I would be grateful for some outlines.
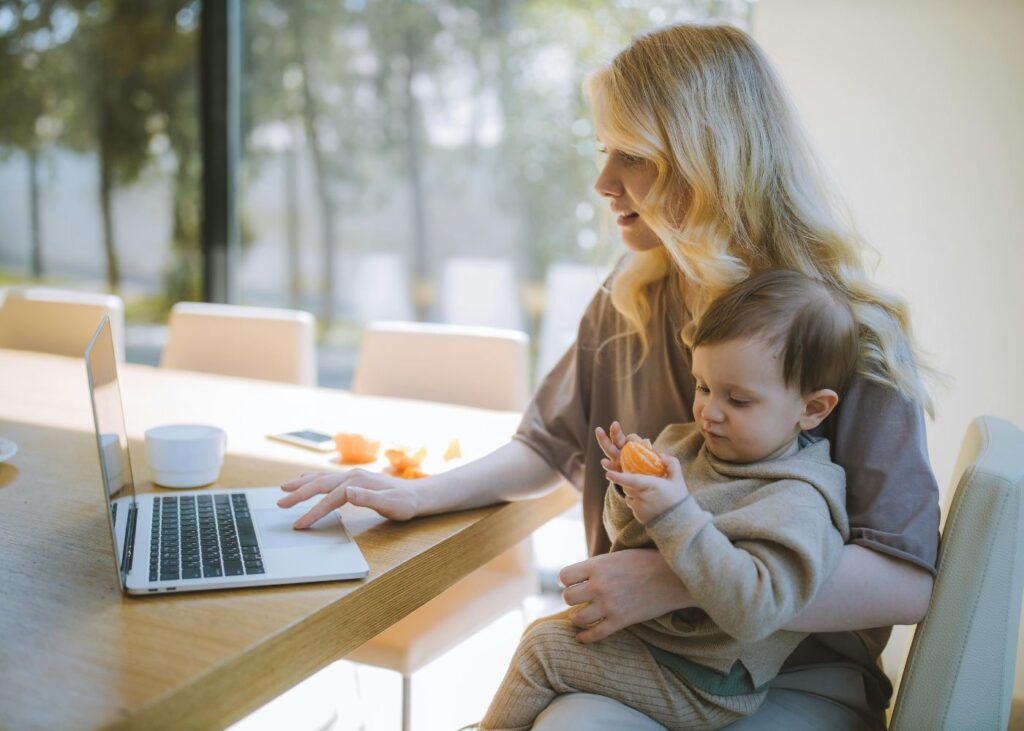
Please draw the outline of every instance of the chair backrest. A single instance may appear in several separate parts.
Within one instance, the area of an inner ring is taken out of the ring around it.
[[[420,323],[380,321],[368,324],[361,339],[352,388],[355,393],[427,400],[501,410],[522,410],[528,399],[528,336],[521,331]]]
[[[965,465],[947,513],[938,558],[938,573],[927,615],[917,629],[903,674],[890,728],[897,731],[979,728],[1006,729],[1012,696],[1024,573],[1024,499],[1024,433],[1008,421],[986,416],[972,421],[964,440],[958,464]]]
[[[458,257],[444,261],[439,289],[439,308],[440,318],[443,322],[457,325],[494,327],[518,330],[522,328],[523,318],[519,292],[513,261],[506,259]]]
[[[124,304],[120,297],[113,295],[38,287],[8,290],[0,311],[0,347],[82,357],[89,341],[104,316],[110,317],[115,353],[118,361],[123,362],[125,357],[124,326]]]
[[[538,382],[551,370],[576,338],[579,325],[588,305],[607,277],[609,271],[607,267],[561,262],[552,264],[547,270],[544,289],[544,308],[540,327],[536,373]]]
[[[181,302],[172,307],[169,323],[167,343],[161,361],[161,367],[312,386],[317,386],[316,332],[314,315],[304,311],[204,303]]]

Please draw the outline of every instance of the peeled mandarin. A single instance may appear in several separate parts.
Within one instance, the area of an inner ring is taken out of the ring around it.
[[[411,468],[418,468],[423,461],[427,453],[425,448],[421,448],[411,455],[408,449],[402,449],[393,449],[385,450],[385,455],[391,466],[391,470],[393,474],[398,475]]]
[[[340,454],[339,461],[343,464],[363,464],[375,461],[380,447],[380,442],[371,440],[360,434],[346,433],[338,433],[333,437],[336,447]]]
[[[636,474],[643,474],[661,477],[667,475],[667,468],[653,448],[649,440],[638,441],[628,441],[621,451],[619,461],[623,471]]]

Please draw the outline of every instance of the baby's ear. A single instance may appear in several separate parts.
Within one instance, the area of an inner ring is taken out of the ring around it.
[[[803,396],[804,408],[799,421],[799,425],[802,431],[807,431],[816,427],[833,411],[839,400],[836,392],[830,389],[820,389]]]

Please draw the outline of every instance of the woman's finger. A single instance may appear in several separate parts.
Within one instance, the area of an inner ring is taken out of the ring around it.
[[[591,558],[586,560],[564,567],[559,573],[558,578],[562,586],[569,587],[588,580],[590,571],[589,569]]]
[[[586,580],[572,585],[563,590],[562,595],[563,601],[569,606],[575,606],[584,604],[593,600],[594,596],[593,591]]]
[[[354,473],[316,473],[297,486],[290,490],[290,494],[284,496],[277,501],[278,507],[287,508],[304,501],[318,494],[331,492],[340,485]]]
[[[346,501],[345,494],[346,490],[342,485],[331,492],[306,513],[293,523],[293,528],[297,530],[302,530],[309,527],[332,511],[342,506]]]
[[[282,484],[281,488],[287,491],[291,491],[296,489],[324,474],[323,472],[307,472],[300,475],[300,476]]]
[[[573,624],[580,628],[585,629],[603,620],[604,618],[601,608],[593,604],[588,603],[574,608],[568,612],[568,617]]]

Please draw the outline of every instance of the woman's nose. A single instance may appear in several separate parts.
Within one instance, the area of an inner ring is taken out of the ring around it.
[[[622,195],[624,191],[623,187],[612,165],[612,160],[610,155],[606,160],[594,184],[594,189],[600,196],[616,198]]]

